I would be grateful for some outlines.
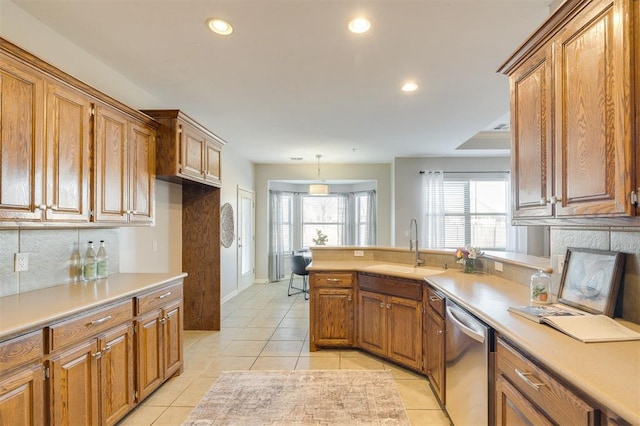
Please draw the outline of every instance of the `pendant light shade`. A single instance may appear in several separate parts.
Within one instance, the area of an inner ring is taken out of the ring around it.
[[[308,190],[309,195],[325,196],[329,194],[329,189],[328,185],[321,183],[315,184],[310,184]],[[318,181],[320,181],[320,161],[321,155],[317,154],[316,156],[318,163]]]

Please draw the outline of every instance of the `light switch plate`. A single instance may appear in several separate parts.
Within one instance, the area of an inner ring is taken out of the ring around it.
[[[494,266],[496,271],[501,272],[503,271],[503,264],[501,262],[495,261],[495,262]]]
[[[361,250],[354,250],[354,256],[357,257],[362,257],[364,256],[364,252]]]

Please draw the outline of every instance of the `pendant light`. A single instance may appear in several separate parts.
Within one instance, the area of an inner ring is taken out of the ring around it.
[[[323,196],[328,195],[329,191],[328,185],[320,183],[316,184],[310,184],[308,191],[309,195],[314,195]],[[317,154],[316,156],[318,164],[318,181],[320,182],[320,161],[321,155]]]

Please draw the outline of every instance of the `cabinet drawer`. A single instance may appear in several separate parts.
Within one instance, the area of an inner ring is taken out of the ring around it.
[[[441,318],[444,318],[445,314],[445,298],[439,293],[429,286],[427,289],[427,298],[429,305],[434,311],[438,313]]]
[[[354,282],[354,274],[350,273],[313,273],[314,284],[317,286],[345,287],[351,287]]]
[[[83,339],[92,337],[116,325],[132,320],[132,304],[130,299],[95,311],[87,313],[53,325],[47,328],[48,336],[49,339],[48,344],[49,351],[53,351]]]
[[[599,414],[598,410],[588,404],[568,388],[556,380],[549,374],[526,358],[517,350],[502,339],[498,338],[496,348],[496,364],[497,374],[507,378],[518,390],[545,412],[559,424],[596,424]]]
[[[157,289],[135,298],[136,314],[138,315],[156,309],[170,301],[183,298],[183,287],[182,282],[179,283]]]
[[[372,274],[360,274],[359,279],[359,288],[363,290],[406,298],[419,301],[422,301],[422,284],[423,283],[399,278],[393,278]]]
[[[13,338],[7,341],[0,343],[0,372],[3,373],[21,365],[37,360],[43,356],[43,334],[41,329],[37,331]]]

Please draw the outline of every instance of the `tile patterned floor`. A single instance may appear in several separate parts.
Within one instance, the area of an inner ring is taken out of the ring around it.
[[[361,369],[387,369],[392,371],[412,425],[449,425],[448,419],[441,409],[425,378],[409,371],[357,350],[323,350],[312,353],[308,350],[309,303],[301,295],[287,296],[287,282],[256,284],[222,305],[222,325],[220,331],[185,331],[184,342],[185,365],[183,374],[169,380],[120,422],[120,426],[149,426],[180,425],[223,370]]]

